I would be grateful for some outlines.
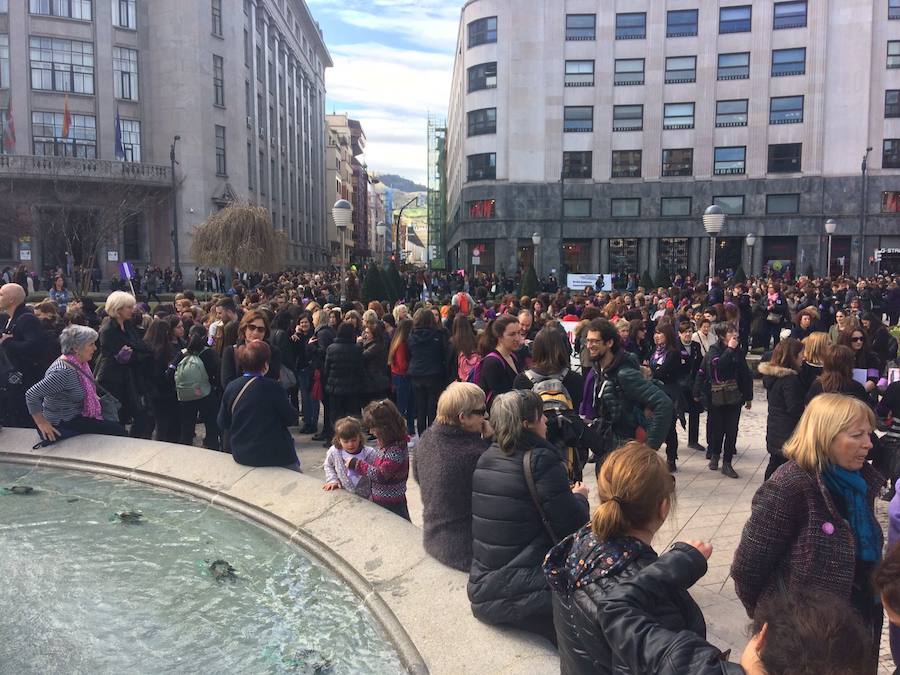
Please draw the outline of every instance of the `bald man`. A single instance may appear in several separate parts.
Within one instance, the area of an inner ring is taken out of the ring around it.
[[[25,292],[19,284],[11,283],[0,286],[0,345],[13,367],[12,371],[0,374],[0,420],[7,426],[33,427],[34,425],[25,405],[25,391],[42,378],[47,365],[47,344],[41,324],[30,308],[25,305]]]

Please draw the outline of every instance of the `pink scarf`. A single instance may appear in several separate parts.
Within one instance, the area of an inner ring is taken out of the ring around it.
[[[89,366],[78,361],[74,356],[68,355],[61,357],[68,363],[75,367],[77,371],[81,386],[84,391],[84,398],[82,412],[82,417],[103,420],[101,403],[97,394],[94,379]]]

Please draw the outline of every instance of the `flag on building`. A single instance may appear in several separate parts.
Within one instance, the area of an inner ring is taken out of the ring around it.
[[[61,134],[63,138],[68,138],[72,122],[72,117],[69,109],[68,100],[68,94],[66,93],[64,101],[64,108],[62,129]]]
[[[3,137],[4,147],[10,151],[14,150],[16,142],[11,93],[10,92],[3,128]]]
[[[125,153],[123,143],[121,123],[118,107],[116,111],[115,130],[115,158],[121,160],[125,161]]]

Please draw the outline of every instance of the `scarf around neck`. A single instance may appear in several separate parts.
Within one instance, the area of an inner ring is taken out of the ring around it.
[[[830,493],[846,506],[847,520],[851,527],[857,546],[856,558],[869,562],[879,561],[881,555],[880,544],[876,529],[878,526],[867,503],[867,484],[859,471],[849,471],[834,464],[821,473],[823,480]]]
[[[62,357],[66,362],[75,368],[84,393],[82,412],[82,416],[86,418],[92,419],[103,420],[102,407],[96,389],[94,379],[88,364],[79,362],[74,356],[67,354]]]

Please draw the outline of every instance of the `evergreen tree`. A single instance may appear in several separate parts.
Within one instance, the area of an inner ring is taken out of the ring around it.
[[[653,280],[650,275],[648,270],[645,270],[642,274],[639,281],[639,286],[643,287],[647,291],[648,291],[654,288]]]
[[[672,279],[668,271],[665,267],[658,267],[656,274],[655,283],[655,287],[659,287],[668,289],[671,285]]]
[[[381,271],[374,262],[368,269],[362,285],[362,298],[365,303],[373,301],[383,301],[388,298],[388,294],[385,282]]]
[[[382,276],[384,280],[387,292],[392,303],[403,297],[405,293],[405,286],[394,261],[391,259]]]
[[[742,266],[739,266],[735,272],[734,276],[732,280],[736,283],[741,283],[746,282],[747,278]]]
[[[520,292],[520,296],[534,297],[538,294],[539,282],[535,270],[533,266],[529,266],[526,270],[522,278]]]

